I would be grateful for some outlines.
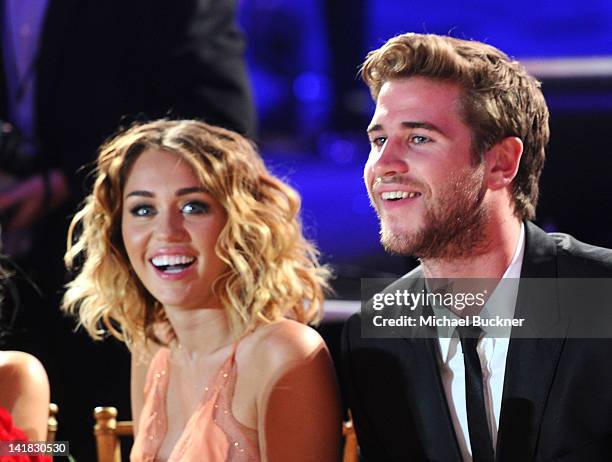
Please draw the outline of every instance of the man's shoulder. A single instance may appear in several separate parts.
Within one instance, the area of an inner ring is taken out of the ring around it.
[[[579,278],[588,277],[612,277],[612,250],[585,243],[568,234],[556,232],[548,233],[531,222],[525,221],[526,239],[522,276],[539,277]]]
[[[392,293],[398,290],[409,290],[414,288],[418,284],[423,284],[423,275],[422,266],[420,265],[404,275],[392,280],[389,279],[379,292],[386,293]],[[360,335],[361,323],[361,309],[349,317],[345,323],[344,330],[350,333],[356,332]],[[371,303],[373,300],[369,300],[361,303]]]
[[[612,277],[612,250],[607,248],[600,247],[583,242],[568,234],[562,233],[550,233],[549,235],[553,240],[557,249],[558,267],[560,275],[564,275],[572,277],[586,276],[595,277]]]

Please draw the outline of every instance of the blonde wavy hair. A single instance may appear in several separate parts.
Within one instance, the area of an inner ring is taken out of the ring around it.
[[[545,158],[545,149],[549,139],[549,113],[539,82],[517,61],[513,60],[497,48],[480,42],[432,34],[407,33],[390,38],[382,47],[369,53],[361,68],[361,76],[370,89],[372,97],[376,100],[383,84],[390,80],[417,76],[456,83],[462,88],[462,116],[464,121],[472,130],[472,140],[475,164],[480,164],[483,154],[498,142],[507,137],[516,136],[523,140],[523,153],[517,174],[512,184],[515,215],[521,219],[530,219],[534,217],[539,194],[539,181]]]
[[[94,339],[101,339],[106,330],[129,345],[147,340],[164,343],[155,333],[153,325],[166,319],[162,306],[145,288],[132,269],[122,240],[121,225],[123,190],[131,167],[140,154],[149,149],[161,149],[174,153],[190,165],[204,187],[225,209],[228,219],[216,242],[215,252],[227,266],[226,271],[213,283],[213,289],[221,301],[232,331],[236,336],[260,324],[271,322],[281,317],[289,317],[303,323],[317,322],[321,316],[324,291],[328,286],[329,271],[318,263],[318,253],[313,244],[304,239],[299,218],[300,198],[296,191],[269,173],[253,144],[234,132],[193,120],[174,121],[165,119],[134,126],[107,141],[99,150],[94,187],[70,225],[65,260],[67,267],[79,274],[68,285],[63,301],[63,310],[78,315],[79,322]]]

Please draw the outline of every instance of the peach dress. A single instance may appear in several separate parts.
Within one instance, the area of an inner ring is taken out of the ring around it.
[[[259,462],[260,458],[258,446],[257,431],[245,426],[236,420],[231,411],[231,406],[236,380],[236,366],[235,357],[238,342],[234,345],[230,355],[211,382],[205,389],[200,405],[189,419],[167,462]],[[145,388],[145,400],[139,423],[139,432],[135,439],[130,458],[130,462],[154,462],[165,436],[167,423],[166,400],[168,383],[170,350],[162,347],[154,357],[148,370]]]

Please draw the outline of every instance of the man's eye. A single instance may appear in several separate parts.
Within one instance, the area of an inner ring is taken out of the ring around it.
[[[429,137],[421,135],[412,135],[410,139],[411,142],[415,144],[424,144],[430,142],[431,140]]]
[[[378,136],[380,137],[376,137],[370,140],[370,143],[374,146],[378,147],[382,147],[386,141],[387,138],[383,136]]]
[[[208,213],[210,207],[207,203],[199,201],[192,201],[185,204],[182,208],[183,213],[190,214],[203,214]]]
[[[152,206],[143,204],[139,204],[131,208],[130,211],[131,215],[135,216],[136,217],[144,217],[152,215],[155,213],[155,210]]]

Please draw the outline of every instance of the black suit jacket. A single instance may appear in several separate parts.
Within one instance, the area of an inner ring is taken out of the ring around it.
[[[540,339],[512,338],[508,350],[497,446],[496,461],[552,461],[567,462],[612,460],[612,339],[570,339],[556,338]],[[377,462],[394,461],[462,461],[437,363],[438,348],[436,339],[419,338],[365,339],[361,337],[361,316],[357,314],[348,320],[343,333],[343,388],[348,404],[352,410],[357,433],[364,460]],[[550,278],[610,277],[612,273],[612,251],[587,245],[563,234],[548,234],[530,223],[526,223],[525,250],[521,278]],[[527,309],[519,291],[516,313],[518,318]]]
[[[36,64],[37,80],[36,95],[37,135],[41,146],[43,165],[63,170],[79,196],[83,189],[81,176],[75,177],[75,173],[82,165],[95,159],[96,149],[104,139],[114,133],[122,122],[158,118],[170,114],[174,117],[197,118],[254,136],[255,119],[243,56],[244,42],[235,24],[235,0],[103,0],[50,0],[40,39],[39,54]],[[0,117],[6,118],[6,89],[3,62],[0,58]]]

